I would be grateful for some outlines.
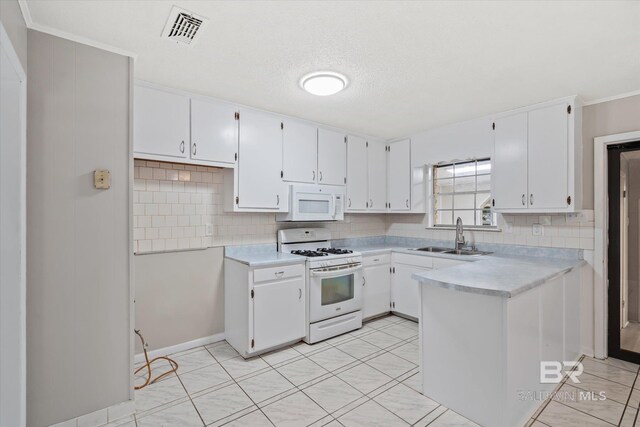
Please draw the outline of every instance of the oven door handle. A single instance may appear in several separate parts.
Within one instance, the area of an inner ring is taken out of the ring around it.
[[[328,277],[332,276],[337,277],[359,271],[362,269],[362,264],[357,264],[359,265],[348,267],[338,268],[327,271],[315,271],[311,270],[309,274],[313,277]]]

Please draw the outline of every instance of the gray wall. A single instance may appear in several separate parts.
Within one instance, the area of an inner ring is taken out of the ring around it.
[[[17,0],[0,0],[0,19],[7,33],[16,52],[24,70],[27,71],[27,28],[19,5]]]
[[[136,329],[140,329],[151,350],[170,346],[224,332],[223,258],[224,250],[221,246],[202,250],[159,254],[138,255],[134,258],[135,274],[136,315],[135,322]],[[136,339],[136,353],[143,351]]]
[[[624,98],[584,107],[583,114],[583,209],[594,209],[594,137],[640,130],[640,95],[630,97]]]
[[[40,427],[63,421],[128,400],[131,392],[130,245],[130,198],[131,166],[129,142],[129,100],[131,63],[129,58],[38,32],[28,30],[28,75],[27,190],[27,424],[31,427]],[[110,169],[113,184],[109,190],[95,190],[93,184],[93,171],[99,168]]]

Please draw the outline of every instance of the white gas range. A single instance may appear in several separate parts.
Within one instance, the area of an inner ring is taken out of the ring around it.
[[[332,247],[330,230],[321,228],[298,228],[278,231],[278,251],[306,257],[306,286],[307,302],[306,313],[307,325],[305,342],[314,343],[360,328],[362,324],[362,296],[363,276],[362,257],[360,253]]]

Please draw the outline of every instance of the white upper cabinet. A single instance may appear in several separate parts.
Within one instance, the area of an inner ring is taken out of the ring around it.
[[[387,194],[388,206],[390,211],[407,211],[411,209],[411,187],[412,183],[411,176],[411,157],[410,159],[411,145],[410,140],[407,139],[393,143],[388,146],[388,166],[387,171],[388,181]]]
[[[190,158],[201,163],[210,163],[217,166],[224,165],[231,167],[235,166],[238,150],[238,122],[236,118],[237,109],[231,105],[218,103],[192,98],[191,103],[191,143]]]
[[[386,146],[383,142],[369,140],[367,149],[368,187],[368,211],[384,212],[386,210],[387,196],[387,169]]]
[[[135,86],[134,93],[134,150],[136,157],[142,157],[153,160],[181,161],[189,157],[189,97],[143,86]]]
[[[567,103],[560,103],[551,106],[534,110],[528,113],[529,120],[528,127],[528,169],[529,191],[529,205],[531,209],[566,209],[569,205],[568,199],[570,192],[568,185],[568,153],[569,149],[568,128],[569,117]]]
[[[339,185],[344,185],[346,180],[346,135],[343,133],[320,128],[318,130],[318,184]]]
[[[308,124],[293,120],[285,119],[283,129],[283,180],[290,182],[315,183],[317,179],[318,153],[317,134],[317,127]]]
[[[527,112],[504,117],[495,120],[494,131],[494,145],[492,181],[494,209],[527,209],[527,197],[528,193],[527,182]]]
[[[281,119],[276,116],[253,110],[241,110],[239,114],[239,162],[237,170],[237,185],[236,204],[239,209],[264,209],[278,211],[287,209],[287,203],[281,177],[282,167],[282,138]]]
[[[347,138],[347,170],[346,207],[347,211],[363,211],[367,209],[368,205],[367,180],[368,176],[367,163],[367,141],[363,138],[350,135]]]
[[[574,96],[525,108],[499,115],[495,121],[492,190],[495,205],[494,210],[500,212],[519,212],[526,211],[539,213],[572,212],[581,210],[582,182],[582,160],[581,119],[582,107],[577,97]]]

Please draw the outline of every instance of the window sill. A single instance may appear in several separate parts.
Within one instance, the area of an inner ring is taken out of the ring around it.
[[[502,232],[501,228],[495,227],[481,227],[467,226],[463,226],[464,231],[471,231],[494,232]],[[424,229],[431,230],[456,230],[456,226],[431,226]]]

